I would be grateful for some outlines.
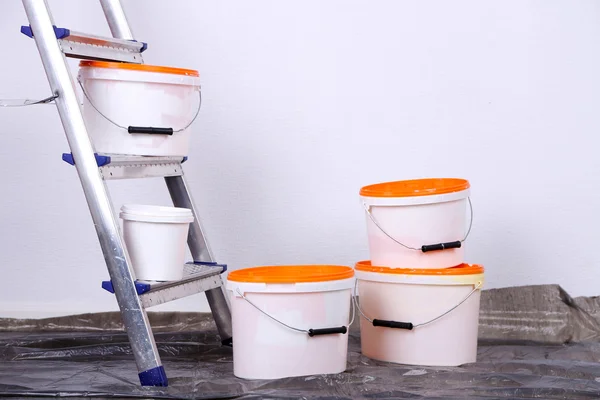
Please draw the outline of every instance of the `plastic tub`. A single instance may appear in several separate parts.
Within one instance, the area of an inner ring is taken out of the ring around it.
[[[200,110],[200,80],[198,72],[193,70],[148,65],[95,61],[81,61],[78,79],[83,87],[83,113],[86,126],[96,151],[102,153],[157,156],[188,156],[191,125]]]
[[[193,222],[194,218],[191,209],[182,208],[132,204],[122,206],[120,216],[123,221],[123,236],[133,267],[137,279],[145,281],[176,281],[182,279],[185,256],[185,251],[189,227],[189,223]]]
[[[358,262],[355,269],[360,303],[361,352],[366,356],[373,359],[395,363],[426,366],[456,366],[476,361],[480,296],[484,280],[484,268],[477,265],[464,265],[446,269],[395,269],[384,267],[373,267],[369,261]]]
[[[470,186],[468,180],[449,178],[423,179],[382,183],[364,187],[360,190],[361,200],[366,213],[370,258],[374,265],[384,265],[394,268],[445,268],[461,265],[464,261],[464,248],[463,243],[468,235],[472,221],[472,213],[467,229],[467,207]]]
[[[227,286],[231,299],[233,326],[233,350],[234,376],[246,379],[272,379],[319,374],[333,374],[345,371],[347,358],[349,315],[354,272],[352,268],[343,266],[309,265],[305,266],[275,266],[259,267],[234,271],[229,274]]]

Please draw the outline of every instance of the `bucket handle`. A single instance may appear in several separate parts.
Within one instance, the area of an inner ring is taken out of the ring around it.
[[[470,220],[468,229],[463,239],[455,241],[433,244],[423,245],[419,248],[415,248],[407,245],[397,240],[384,230],[370,211],[371,206],[370,206],[363,202],[363,205],[367,214],[372,222],[376,225],[379,230],[396,243],[409,250],[421,251],[424,253],[432,251],[437,251],[462,247],[462,243],[467,239],[471,231],[473,222],[473,206],[470,197],[467,197],[470,213]]]
[[[351,320],[348,324],[348,327],[345,326],[328,328],[310,329],[302,329],[291,326],[277,319],[263,310],[252,302],[237,288],[236,289],[237,294],[248,303],[257,310],[272,320],[289,329],[297,332],[304,333],[308,334],[309,337],[331,334],[346,334],[349,328],[354,321],[355,315],[355,305],[352,301],[352,316]]]
[[[175,133],[181,132],[187,129],[194,123],[198,116],[201,108],[202,99],[200,90],[198,90],[199,96],[199,100],[198,107],[194,116],[190,122],[180,129],[167,128],[151,127],[128,126],[128,127],[120,125],[100,111],[88,95],[80,79],[78,77],[78,82],[85,97],[94,110],[107,121],[116,127],[126,131],[130,134],[149,134],[172,135]]]
[[[478,290],[482,287],[483,282],[481,281],[477,282],[471,292],[457,304],[438,316],[425,322],[414,324],[410,322],[402,322],[389,320],[373,319],[366,316],[360,307],[358,296],[356,296],[356,290],[358,282],[358,278],[355,282],[353,294],[353,300],[355,307],[359,311],[360,315],[374,326],[411,330],[428,325],[442,318],[453,311],[465,302]]]

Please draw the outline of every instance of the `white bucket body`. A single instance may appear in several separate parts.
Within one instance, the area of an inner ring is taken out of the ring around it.
[[[469,190],[459,192],[439,195],[399,198],[388,198],[360,197],[363,204],[369,208],[372,215],[379,225],[381,229],[366,214],[370,256],[372,264],[396,268],[435,269],[453,267],[464,263],[464,242],[461,248],[424,252],[420,251],[420,246],[464,240],[468,221],[467,210]],[[385,234],[382,230],[401,243],[415,249],[408,249],[397,243]]]
[[[375,326],[364,318],[360,320],[362,354],[373,359],[402,364],[426,366],[457,366],[476,361],[477,353],[478,321],[481,290],[477,290],[462,304],[448,314],[431,324],[409,330]],[[370,279],[381,279],[381,273],[368,273],[356,271],[361,311],[369,318],[394,321],[409,322],[416,324],[428,321],[444,313],[464,299],[475,288],[474,284],[460,284],[447,279],[447,284],[433,283],[383,282]],[[474,279],[483,282],[483,274],[466,279]]]
[[[176,281],[182,279],[185,259],[185,251],[189,227],[189,223],[193,221],[192,210],[181,208],[138,205],[127,205],[122,207],[120,216],[123,220],[123,236],[132,264],[135,273],[136,279],[144,281]]]
[[[293,327],[301,329],[315,329],[348,326],[351,294],[354,278],[339,281],[289,284],[266,284],[244,283],[228,281],[227,287],[231,297],[233,329],[233,348],[234,376],[246,379],[277,379],[286,377],[341,373],[346,370],[348,339],[348,334],[334,334],[310,337],[307,333],[290,330],[261,313],[237,293],[237,288],[254,304],[273,317]]]
[[[134,126],[182,129],[192,121],[200,105],[199,93],[200,87],[198,77],[165,73],[94,67],[81,67],[79,77],[87,95],[97,109],[111,120],[124,127]],[[85,123],[96,152],[105,153],[153,156],[188,156],[191,127],[172,135],[152,134],[129,134],[126,129],[122,129],[112,124],[90,105],[88,98],[83,95],[83,112]]]

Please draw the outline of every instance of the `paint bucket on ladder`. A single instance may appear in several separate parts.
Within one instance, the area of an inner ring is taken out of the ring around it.
[[[187,156],[192,124],[198,115],[200,108],[200,80],[198,71],[193,70],[149,65],[98,61],[81,61],[78,78],[83,94],[83,113],[86,126],[96,152],[103,153],[155,156]]]
[[[366,214],[370,256],[373,265],[384,265],[394,268],[448,268],[464,263],[464,252],[463,243],[469,234],[473,218],[470,198],[470,183],[465,179],[439,178],[437,179],[421,179],[382,183],[363,187],[360,191],[361,201]],[[469,205],[470,218],[467,226],[467,204]]]
[[[359,299],[355,301],[360,315],[361,343],[362,354],[373,359],[402,364],[429,366],[456,366],[476,361],[480,296],[484,280],[484,270],[482,266],[465,264],[456,267],[443,269],[398,269],[374,266],[368,261],[363,261],[356,264],[355,270]]]
[[[234,373],[236,377],[248,379],[276,379],[285,377],[340,373],[346,370],[349,321],[352,290],[354,283],[354,269],[344,266],[316,265],[295,266],[267,266],[232,271],[228,276],[227,287],[231,299],[233,330],[233,353]]]
[[[123,221],[123,236],[132,264],[137,279],[145,281],[177,281],[182,279],[185,259],[185,249],[190,224],[194,219],[192,210],[184,208],[130,204],[122,206],[120,216]]]

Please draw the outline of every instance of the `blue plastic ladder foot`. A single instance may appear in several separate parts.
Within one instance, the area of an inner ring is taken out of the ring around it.
[[[168,387],[168,380],[163,366],[159,366],[143,372],[139,373],[140,382],[142,386],[149,386]]]

